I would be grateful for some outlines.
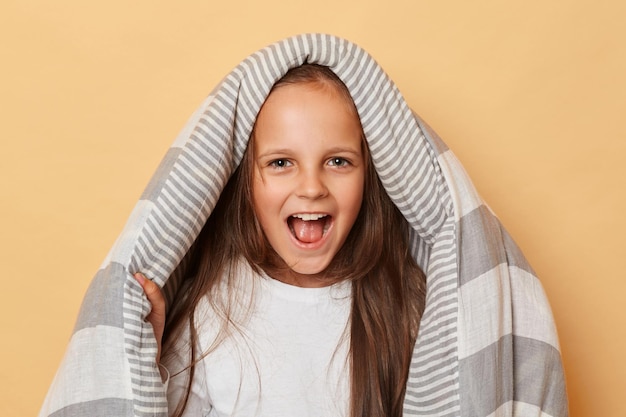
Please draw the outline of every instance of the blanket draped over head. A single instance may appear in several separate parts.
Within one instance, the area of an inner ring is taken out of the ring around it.
[[[174,294],[185,272],[188,252],[215,205],[226,182],[242,158],[257,115],[273,84],[291,68],[307,62],[329,66],[347,86],[354,100],[377,173],[389,195],[411,226],[411,251],[427,277],[427,298],[407,382],[404,410],[405,416],[564,416],[568,414],[566,394],[558,342],[551,312],[541,285],[518,247],[480,198],[455,156],[427,125],[413,113],[391,80],[366,52],[346,40],[327,35],[309,34],[286,39],[256,52],[238,65],[208,96],[174,142],[133,211],[128,222],[87,291],[67,351],[44,402],[40,417],[83,416],[166,416],[168,411],[165,392],[155,361],[157,346],[151,325],[145,320],[151,306],[132,274],[141,271],[164,289],[168,303],[176,302]]]

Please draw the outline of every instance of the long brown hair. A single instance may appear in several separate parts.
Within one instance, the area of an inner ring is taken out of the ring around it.
[[[330,281],[353,280],[353,297],[350,324],[350,350],[349,357],[351,373],[350,412],[351,417],[378,417],[401,416],[408,372],[425,300],[425,277],[410,254],[408,224],[385,191],[373,165],[366,142],[362,140],[366,169],[363,200],[360,212],[344,244],[324,273]],[[216,206],[196,242],[193,267],[188,281],[168,317],[164,339],[164,356],[168,353],[168,348],[188,323],[190,334],[190,376],[187,382],[187,392],[173,415],[181,416],[188,399],[196,362],[211,352],[195,352],[198,336],[193,319],[198,301],[214,290],[219,281],[233,279],[227,274],[241,258],[245,259],[256,272],[265,271],[271,276],[273,272],[287,267],[268,242],[255,216],[252,204],[252,183],[254,159],[253,133],[242,161],[229,181]],[[291,70],[274,85],[273,89],[289,84],[305,83],[322,88],[329,88],[340,94],[358,118],[357,112],[347,87],[328,67],[312,64],[305,64]],[[214,305],[223,317],[218,338],[228,337],[229,326],[239,324],[232,321],[229,305]],[[210,302],[219,303],[212,298],[208,297]]]

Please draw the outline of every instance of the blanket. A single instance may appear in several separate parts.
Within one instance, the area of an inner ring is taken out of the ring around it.
[[[257,115],[273,84],[291,68],[306,62],[329,66],[348,87],[356,106],[377,172],[388,194],[411,226],[411,252],[427,277],[427,299],[409,373],[404,404],[405,416],[567,416],[568,412],[564,378],[556,331],[548,302],[534,271],[500,222],[480,198],[458,160],[436,134],[408,107],[399,90],[370,55],[350,41],[323,34],[305,34],[281,41],[254,53],[238,65],[206,98],[173,143],[133,211],[125,227],[87,290],[69,345],[40,412],[40,417],[109,416],[167,416],[165,389],[155,362],[157,346],[151,325],[145,320],[151,307],[132,275],[140,270],[162,287],[169,303],[175,302],[175,293],[185,270],[188,252],[215,205],[228,178],[240,162]]]

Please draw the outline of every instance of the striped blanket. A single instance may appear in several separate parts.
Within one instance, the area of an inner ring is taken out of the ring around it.
[[[133,211],[126,226],[87,290],[67,351],[43,405],[40,416],[166,416],[168,411],[165,393],[155,361],[157,347],[150,324],[144,321],[151,307],[131,274],[141,271],[162,286],[170,304],[185,269],[187,252],[202,228],[229,177],[242,158],[255,118],[272,85],[290,68],[306,62],[327,65],[345,82],[356,104],[375,166],[387,192],[410,224],[413,255],[427,276],[427,299],[407,383],[404,413],[408,416],[567,416],[568,409],[558,342],[551,312],[541,285],[515,243],[477,193],[455,156],[427,125],[411,111],[394,84],[366,52],[346,40],[326,35],[310,34],[289,38],[256,52],[237,66],[210,94],[178,136]]]

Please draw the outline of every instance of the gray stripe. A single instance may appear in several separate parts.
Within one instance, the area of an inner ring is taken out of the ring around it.
[[[92,401],[78,403],[67,406],[49,415],[49,417],[75,417],[79,416],[100,417],[123,416],[133,416],[133,404],[131,400],[112,398],[105,398]],[[161,416],[165,416],[167,414],[161,414]]]
[[[534,405],[550,415],[556,417],[568,415],[563,372],[559,353],[553,346],[537,340],[518,336],[508,335],[467,358],[461,360],[459,366],[459,379],[462,387],[461,395],[462,414],[470,416],[486,416],[492,413],[499,407],[509,401],[519,401]]]
[[[445,400],[445,395],[447,397],[446,390],[450,388],[446,382],[445,384],[434,385],[429,389],[419,392],[424,397],[428,397],[432,398],[439,393],[441,393],[437,400],[440,401]],[[408,400],[406,403],[407,405],[418,406],[426,405],[426,403],[424,402],[412,400]]]
[[[447,417],[458,416],[459,405],[458,401],[451,400],[446,402],[439,407],[433,408],[428,408],[427,410],[421,411],[422,405],[420,404],[414,404],[408,401],[405,404],[404,410],[404,414],[408,416],[436,417]],[[412,410],[406,406],[410,405],[419,409],[417,410]],[[447,396],[442,399],[449,399]]]
[[[169,311],[173,301],[182,283],[185,276],[186,276],[191,265],[191,261],[193,257],[194,247],[192,246],[183,259],[170,276],[162,289],[166,302],[167,311]]]
[[[461,244],[465,239],[474,243],[470,245],[463,245],[460,264],[460,276],[462,285],[474,279],[503,263],[520,268],[534,275],[534,271],[525,258],[520,249],[500,222],[489,210],[486,206],[482,205],[461,218],[460,222]]]
[[[437,156],[449,150],[448,146],[444,143],[434,130],[422,119],[418,115],[414,113],[416,119],[420,128],[431,145],[433,150],[437,152]]]
[[[127,273],[123,265],[116,263],[111,263],[104,268],[98,271],[90,284],[84,297],[74,329],[74,333],[85,328],[101,325],[123,328],[123,318],[121,309],[119,307],[119,302],[123,297],[124,289]]]
[[[536,275],[533,269],[526,259],[518,246],[514,241],[510,235],[507,230],[503,227],[501,228],[504,247],[506,252],[507,260],[509,265],[517,267],[533,275]]]
[[[452,261],[436,264],[430,263],[427,273],[428,281],[426,308],[421,323],[421,328],[413,355],[405,399],[406,409],[412,409],[411,415],[446,415],[455,410],[459,402],[457,370],[458,357],[457,348],[457,328],[456,317],[458,313],[458,292],[456,288],[457,281],[456,252],[453,216],[450,216],[441,228],[441,234],[451,238],[437,241],[432,249],[431,258],[449,257]],[[420,406],[424,398],[422,392],[431,390],[435,386],[441,387],[441,391],[450,399],[449,403],[435,411],[424,405]],[[420,360],[427,355],[431,360]],[[433,292],[433,287],[441,289]]]
[[[154,175],[145,189],[140,198],[140,199],[154,201],[160,192],[167,177],[159,175]],[[157,169],[156,172],[169,172],[172,168],[181,151],[181,148],[170,148],[164,157]]]
[[[409,238],[411,253],[419,266],[424,271],[428,269],[428,261],[430,254],[430,248],[418,235],[413,228],[410,228],[409,234],[410,234]]]
[[[502,236],[500,222],[483,204],[460,219],[460,244],[464,247],[459,260],[461,285],[465,284],[499,265],[507,260],[505,251],[502,245]]]
[[[424,368],[419,371],[420,373],[427,372],[435,373],[438,370],[444,367],[456,364],[457,358],[450,355],[442,355],[436,360],[431,360],[426,362]],[[417,387],[420,386],[412,382],[407,383],[407,387]],[[409,374],[411,377],[415,377],[419,374],[412,370],[411,370]],[[441,382],[438,386],[446,386],[449,384],[446,382]],[[434,381],[429,381],[429,385],[437,386]],[[432,389],[425,392],[433,393]],[[415,401],[415,403],[419,403],[421,401]]]

